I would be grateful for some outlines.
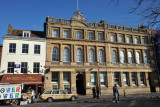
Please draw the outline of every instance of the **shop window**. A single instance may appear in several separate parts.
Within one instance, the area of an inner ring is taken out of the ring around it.
[[[28,63],[26,62],[21,62],[21,73],[27,73],[28,72],[28,68],[26,67],[28,67]]]
[[[115,72],[114,75],[114,80],[115,84],[120,85],[120,73],[119,72]]]
[[[82,39],[82,35],[81,32],[77,31],[76,34],[76,39]]]
[[[16,53],[16,43],[10,43],[9,46],[9,53]]]
[[[40,54],[40,45],[34,45],[34,54]]]
[[[101,48],[99,51],[99,63],[103,63],[104,61],[104,52]]]
[[[101,86],[105,86],[106,84],[106,73],[105,72],[101,72],[100,75],[100,80]]]
[[[94,40],[94,35],[91,31],[89,34],[89,40]]]
[[[140,81],[141,85],[144,85],[145,83],[145,73],[144,72],[140,72]]]
[[[15,62],[8,62],[7,74],[8,73],[14,73],[14,68]]]
[[[65,47],[63,51],[63,62],[69,62],[70,60],[69,49]]]
[[[40,63],[34,63],[33,73],[39,73],[40,69]]]
[[[91,72],[90,75],[90,83],[92,87],[95,87],[96,85],[96,73],[95,72]]]
[[[79,48],[78,47],[76,54],[76,61],[78,62],[82,62],[82,58],[83,60],[82,55],[82,50]]]
[[[59,61],[59,51],[57,47],[54,47],[52,50],[52,61]]]
[[[112,52],[112,61],[113,63],[117,63],[117,53],[114,49]]]
[[[52,77],[51,82],[58,83],[59,79],[59,73],[57,72],[52,72],[52,76],[51,74]]]
[[[70,74],[71,76],[70,72],[63,72],[63,83],[70,83]]]
[[[22,44],[22,53],[26,53],[27,55],[28,51],[29,45],[27,44]]]
[[[128,59],[130,64],[134,63],[133,62],[132,52],[128,52]]]
[[[137,77],[136,72],[131,72],[132,81],[132,85],[137,85]]]
[[[69,34],[67,30],[66,29],[63,33],[63,38],[69,38],[69,35],[67,34]]]
[[[124,72],[123,75],[123,81],[125,86],[128,86],[129,85],[129,81],[128,83],[129,80],[128,77],[128,73],[126,72]]]
[[[90,63],[95,62],[95,54],[93,49],[90,49],[89,52],[89,62],[92,62]]]
[[[54,38],[58,38],[58,30],[53,30],[53,36]]]

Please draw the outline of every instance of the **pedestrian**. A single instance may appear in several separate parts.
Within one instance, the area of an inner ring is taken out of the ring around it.
[[[98,100],[100,95],[99,91],[99,87],[97,87],[97,92],[96,90],[97,94],[97,98]]]
[[[117,84],[115,84],[113,88],[113,95],[114,97],[112,101],[118,103],[119,103],[119,94],[117,86]]]
[[[93,95],[93,99],[97,98],[96,97],[96,90],[94,86],[92,90]]]

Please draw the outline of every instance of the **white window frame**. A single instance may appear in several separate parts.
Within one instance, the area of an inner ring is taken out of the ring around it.
[[[33,65],[33,73],[35,74],[40,73],[40,63],[38,62],[34,62]],[[36,72],[35,73],[35,71],[36,71]]]
[[[37,44],[35,44],[34,47],[34,54],[40,54],[41,52],[41,45]],[[38,47],[36,50],[36,46],[39,46],[39,50]],[[39,52],[36,52],[37,51]]]
[[[8,74],[11,73],[14,73],[14,70],[15,62],[8,62],[7,71]],[[12,71],[13,68],[13,72]],[[10,63],[12,64],[9,64]],[[12,66],[9,66],[10,65]]]
[[[28,62],[21,62],[21,73],[23,74],[27,74],[28,72]],[[26,71],[26,72],[23,71],[27,70]],[[22,63],[23,63],[23,64],[22,65]],[[23,65],[25,66],[22,66]]]
[[[30,37],[31,32],[29,31],[23,31],[23,37]]]
[[[16,47],[16,43],[9,43],[9,53],[16,53]],[[13,47],[14,45],[15,47]],[[10,52],[10,50],[11,50],[11,51]]]
[[[28,54],[29,50],[28,52],[29,48],[29,44],[22,44],[22,54]],[[23,52],[24,51],[26,52]]]

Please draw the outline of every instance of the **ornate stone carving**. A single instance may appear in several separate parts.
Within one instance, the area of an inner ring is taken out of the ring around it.
[[[85,21],[86,23],[86,20],[81,12],[78,10],[78,11],[74,13],[73,17],[70,19],[72,20]]]

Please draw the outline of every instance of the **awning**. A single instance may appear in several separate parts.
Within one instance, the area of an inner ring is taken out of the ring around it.
[[[4,74],[1,79],[0,82],[1,83],[16,83],[31,84],[42,84],[42,75],[40,74]]]

